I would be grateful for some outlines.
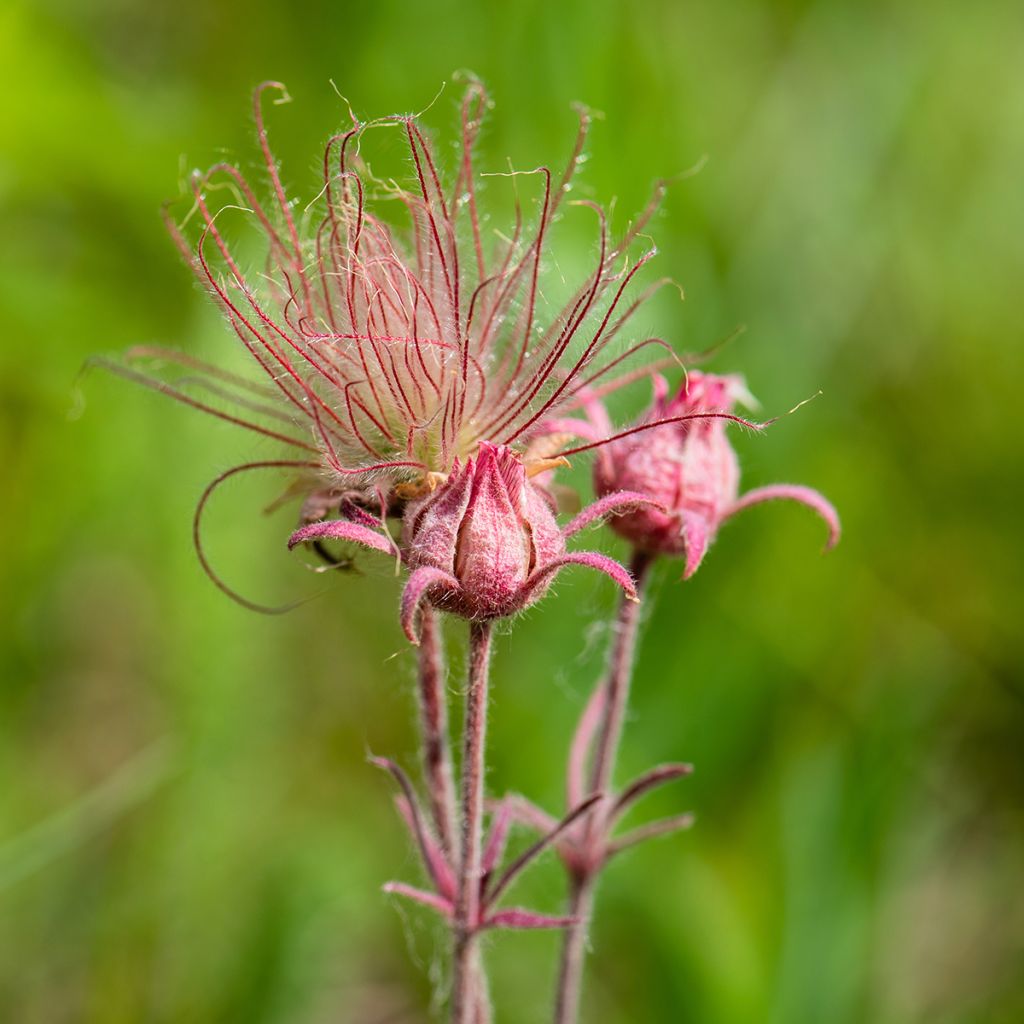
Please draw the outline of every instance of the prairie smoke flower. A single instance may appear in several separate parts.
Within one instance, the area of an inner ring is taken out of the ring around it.
[[[482,445],[522,446],[543,419],[579,405],[580,395],[600,378],[603,387],[615,386],[611,370],[658,339],[643,339],[611,354],[607,350],[657,283],[622,309],[624,293],[653,250],[631,260],[628,253],[662,198],[663,186],[620,240],[611,242],[603,209],[582,201],[598,218],[598,257],[563,308],[543,322],[539,310],[540,282],[551,226],[568,193],[586,138],[590,118],[583,112],[568,164],[560,176],[543,167],[527,172],[539,185],[538,211],[530,227],[517,202],[513,224],[490,245],[478,203],[479,178],[473,151],[488,99],[482,85],[472,81],[461,104],[461,137],[457,170],[446,184],[416,115],[353,122],[327,142],[319,193],[303,210],[288,196],[262,117],[264,96],[289,99],[281,83],[265,82],[253,97],[257,136],[271,190],[266,202],[237,167],[223,162],[190,180],[192,210],[181,225],[166,216],[172,237],[265,379],[259,384],[182,354],[148,348],[134,354],[162,359],[189,373],[172,382],[121,367],[114,370],[287,446],[292,457],[238,466],[215,480],[201,501],[196,520],[213,490],[233,474],[259,468],[291,468],[301,477],[288,494],[307,497],[303,521],[338,512],[350,526],[370,529],[411,501],[421,523],[431,522],[454,494],[470,494],[469,481],[517,476],[511,456],[499,458]],[[473,554],[464,542],[456,563],[427,548],[422,531],[406,531],[411,567],[448,572],[463,585],[450,607],[478,616],[521,607],[541,593],[546,575],[512,598],[512,575],[520,587],[551,558],[563,558],[560,538],[533,489],[509,478],[504,536],[530,535],[502,594],[470,596],[485,557],[500,557],[496,539],[474,531],[485,547]],[[389,127],[403,134],[411,170],[411,186],[376,180],[360,152],[367,131]],[[249,271],[228,225],[241,215],[255,231],[263,257],[258,271]],[[464,506],[477,525],[498,507],[489,498]],[[402,213],[404,231],[375,213],[385,202]],[[390,540],[370,545],[394,552]],[[340,528],[332,536],[359,540]]]
[[[509,449],[482,442],[477,459],[453,474],[443,488],[411,505],[405,515],[406,553],[412,572],[403,597],[403,622],[410,637],[414,635],[413,617],[421,601],[428,598],[438,607],[470,619],[483,620],[508,616],[534,603],[545,593],[556,572],[574,563],[604,572],[634,600],[637,594],[629,573],[614,560],[595,552],[567,553],[565,541],[601,517],[648,504],[645,496],[618,491],[587,507],[562,530],[555,521],[551,500],[539,487],[530,483],[523,462]]]
[[[403,542],[399,548],[367,512],[361,513],[363,521],[330,520],[304,526],[291,536],[289,547],[311,540],[339,539],[398,556],[412,570],[402,597],[402,625],[411,642],[418,643],[417,613],[423,601],[470,620],[485,621],[512,615],[539,600],[560,568],[576,563],[608,574],[633,600],[637,594],[630,574],[616,561],[596,552],[566,552],[566,540],[603,517],[639,508],[651,502],[646,496],[619,490],[590,505],[561,530],[555,520],[551,500],[543,490],[529,481],[523,460],[509,448],[481,442],[477,457],[456,465],[446,481],[433,491],[409,501],[403,515]]]
[[[646,554],[684,558],[686,579],[696,571],[722,523],[743,509],[765,501],[784,499],[800,502],[815,511],[828,525],[827,551],[838,541],[840,528],[837,510],[818,492],[805,486],[781,484],[758,488],[740,496],[738,459],[725,432],[737,401],[751,400],[741,377],[734,375],[723,376],[691,371],[675,394],[671,394],[666,380],[655,375],[653,404],[634,429],[622,433],[616,440],[599,448],[594,469],[595,490],[600,496],[624,489],[648,496],[653,503],[611,519],[611,528]],[[588,403],[591,433],[611,432],[607,413],[598,401]]]
[[[610,366],[599,358],[635,309],[612,321],[626,286],[653,252],[622,268],[615,267],[654,210],[653,202],[617,244],[610,243],[603,211],[594,205],[600,228],[599,259],[567,305],[545,325],[537,323],[540,272],[550,226],[566,195],[586,137],[589,119],[583,114],[569,164],[557,182],[545,166],[534,171],[542,185],[539,215],[531,233],[526,231],[521,213],[495,253],[484,242],[473,151],[487,97],[479,83],[472,83],[462,104],[461,161],[454,181],[444,188],[431,147],[413,115],[358,122],[329,140],[324,154],[320,220],[297,220],[269,146],[260,103],[264,93],[284,90],[279,83],[264,83],[254,97],[257,133],[272,188],[272,204],[265,207],[238,168],[222,163],[190,182],[195,213],[202,227],[194,250],[176,224],[168,222],[173,237],[276,393],[276,420],[288,419],[303,430],[290,443],[315,455],[324,481],[334,486],[384,476],[391,480],[427,480],[429,474],[446,475],[475,452],[480,440],[511,445]],[[405,136],[414,179],[412,190],[375,181],[358,151],[367,130],[389,125]],[[242,206],[264,241],[267,262],[259,273],[246,275],[221,225],[223,215]],[[398,200],[410,224],[403,236],[371,211],[376,203]],[[208,197],[216,184],[226,184],[239,202],[211,208]],[[602,308],[601,299],[612,289],[614,296]]]

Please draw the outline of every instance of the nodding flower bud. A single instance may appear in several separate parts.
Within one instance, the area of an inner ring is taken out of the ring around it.
[[[418,643],[417,612],[424,599],[445,611],[477,621],[506,617],[530,606],[547,591],[554,576],[565,566],[580,565],[603,572],[617,583],[631,599],[636,599],[635,583],[625,567],[598,552],[567,552],[565,540],[606,516],[642,506],[647,500],[643,495],[616,492],[586,508],[561,530],[544,490],[529,481],[532,474],[546,470],[551,460],[542,458],[531,463],[506,446],[481,442],[476,456],[459,465],[435,491],[409,502],[404,512],[402,558],[412,571],[403,592],[401,615],[406,635]]]
[[[546,576],[531,587],[526,586],[537,569],[565,553],[565,544],[549,504],[538,489],[529,483],[522,461],[511,449],[483,442],[476,457],[455,468],[443,484],[423,498],[410,503],[405,512],[403,545],[410,569],[434,569],[459,585],[436,588],[430,599],[444,609],[469,619],[484,620],[508,616],[536,601],[546,591],[551,576]]]
[[[690,372],[679,390],[673,396],[663,378],[656,376],[654,402],[640,423],[677,419],[621,437],[600,450],[594,473],[596,492],[605,494],[624,489],[648,495],[660,508],[649,505],[612,519],[609,526],[639,549],[651,554],[685,558],[685,578],[694,574],[722,523],[743,508],[762,501],[783,498],[799,501],[815,510],[829,525],[829,549],[839,537],[839,520],[834,508],[824,497],[809,488],[792,485],[777,485],[757,489],[739,497],[739,462],[726,433],[728,418],[678,418],[719,413],[731,414],[737,401],[750,398],[741,377]],[[593,411],[604,417],[603,408]]]
[[[333,539],[398,556],[411,571],[402,594],[401,620],[410,641],[419,643],[417,616],[423,601],[470,620],[484,621],[512,615],[536,602],[547,590],[554,576],[565,566],[579,565],[598,570],[613,579],[631,599],[637,599],[634,581],[627,570],[614,560],[598,552],[567,552],[565,540],[605,517],[644,506],[650,500],[642,494],[617,491],[590,505],[560,530],[545,491],[529,479],[550,469],[551,458],[524,459],[508,447],[481,441],[476,457],[456,466],[446,478],[428,477],[410,487],[403,514],[403,541],[398,547],[379,521],[350,501],[339,506],[341,517],[305,525],[292,535],[288,546]]]

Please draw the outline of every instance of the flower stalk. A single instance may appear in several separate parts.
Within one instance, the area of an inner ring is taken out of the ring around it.
[[[591,792],[608,792],[618,753],[628,701],[641,609],[639,602],[623,596],[620,603],[607,675],[589,702],[580,723],[574,757],[581,758],[593,737],[595,712],[602,715],[589,778]],[[606,833],[609,827],[608,812],[615,809],[606,799],[597,805],[584,826],[583,856],[576,858],[571,872],[568,917],[575,920],[564,933],[557,986],[555,1017],[556,1024],[574,1024],[578,1020],[587,935],[592,915],[597,876],[604,862]],[[639,596],[644,594],[653,556],[635,549],[630,567]]]
[[[610,784],[621,739],[633,668],[641,607],[639,601],[623,598],[620,603],[607,680],[604,686],[607,692],[605,714],[593,763],[590,791],[606,791]],[[654,559],[649,553],[635,550],[630,565],[638,596],[642,596],[645,589],[649,571]]]
[[[452,1015],[453,1024],[477,1024],[482,1012],[489,1018],[480,960],[479,942],[480,886],[483,840],[483,785],[485,765],[486,719],[492,634],[491,622],[470,621],[469,629],[468,675],[463,736],[463,757],[460,799],[461,803],[461,841],[453,929],[454,933]]]

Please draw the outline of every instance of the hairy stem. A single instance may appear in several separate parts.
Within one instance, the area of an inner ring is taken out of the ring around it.
[[[556,999],[555,1018],[557,1024],[578,1021],[588,923],[592,912],[596,875],[591,873],[583,875],[574,875],[571,884],[568,915],[576,919],[578,923],[568,928],[564,934],[561,955]]]
[[[461,837],[454,933],[452,1024],[475,1024],[488,1015],[486,988],[482,978],[478,939],[482,839],[484,762],[489,665],[492,633],[491,623],[470,622],[468,676],[465,712],[461,790]]]
[[[422,750],[424,775],[429,797],[433,822],[443,849],[449,857],[454,857],[455,841],[456,800],[449,742],[448,711],[445,690],[445,668],[439,616],[429,604],[422,608],[418,671],[418,694],[423,746]]]
[[[620,742],[628,700],[641,607],[640,603],[622,597],[615,629],[616,633],[610,657],[607,679],[604,685],[606,692],[605,713],[591,770],[591,792],[603,792],[609,789]],[[635,579],[638,595],[643,596],[648,570],[653,560],[652,556],[640,551],[634,551],[630,570]]]
[[[590,792],[608,792],[622,734],[629,693],[640,615],[640,604],[623,597],[615,625],[615,636],[610,654],[607,673],[598,690],[588,703],[585,717],[600,707],[603,713],[589,775]],[[607,807],[599,804],[594,810],[586,826],[585,843],[591,846],[591,855],[571,879],[569,914],[576,921],[564,933],[558,980],[554,1024],[575,1024],[578,1020],[587,935],[592,914],[596,879],[601,863]],[[648,573],[653,557],[640,551],[634,551],[630,568],[636,582],[638,594],[643,594]],[[580,751],[574,751],[574,760],[580,760]]]

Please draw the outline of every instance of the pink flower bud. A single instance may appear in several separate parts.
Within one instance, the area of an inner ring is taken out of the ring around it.
[[[350,502],[340,508],[343,517],[305,525],[292,535],[288,546],[333,539],[398,556],[411,571],[401,597],[402,626],[411,642],[419,643],[417,619],[421,604],[427,600],[441,609],[472,620],[483,621],[512,615],[536,602],[547,591],[554,576],[566,566],[579,565],[604,573],[620,586],[630,599],[637,600],[635,584],[627,569],[599,552],[567,552],[566,540],[603,518],[642,506],[650,499],[641,494],[618,492],[590,505],[560,530],[545,491],[531,482],[522,458],[508,447],[481,442],[476,456],[459,465],[435,489],[405,499],[402,545],[397,547],[382,522],[375,523],[369,515]],[[548,460],[531,462],[531,471],[545,470]],[[437,483],[436,476],[420,482],[424,488]]]
[[[686,556],[702,534],[706,546],[739,493],[739,463],[725,432],[728,420],[711,418],[669,423],[627,436],[606,446],[595,466],[595,488],[600,495],[623,489],[647,494],[665,510],[648,506],[610,520],[612,529],[646,552],[678,557]],[[644,418],[648,421],[712,412],[732,412],[737,398],[746,392],[740,377],[705,374],[693,371],[676,394],[669,397],[666,382],[658,377],[653,405]]]
[[[536,570],[565,554],[565,542],[548,503],[538,488],[528,481],[522,461],[511,449],[483,442],[476,457],[457,467],[436,491],[409,504],[404,517],[404,544],[410,569],[433,569],[457,584],[435,587],[430,599],[445,610],[470,619],[485,620],[511,615],[539,599],[548,588],[551,575],[540,578],[535,586],[527,587]]]
[[[610,520],[610,527],[638,548],[651,554],[685,558],[687,578],[695,572],[722,523],[736,512],[758,502],[781,498],[799,501],[815,510],[829,525],[829,548],[839,539],[839,518],[829,502],[812,489],[787,484],[761,488],[739,497],[739,462],[726,434],[729,419],[712,417],[678,420],[682,417],[732,413],[736,402],[748,394],[740,376],[721,376],[691,371],[677,394],[670,396],[665,380],[655,377],[655,400],[640,424],[674,420],[624,435],[602,448],[595,469],[595,488],[599,495],[624,490],[648,495],[661,509],[650,504]],[[596,407],[593,412],[604,418],[603,408]]]

